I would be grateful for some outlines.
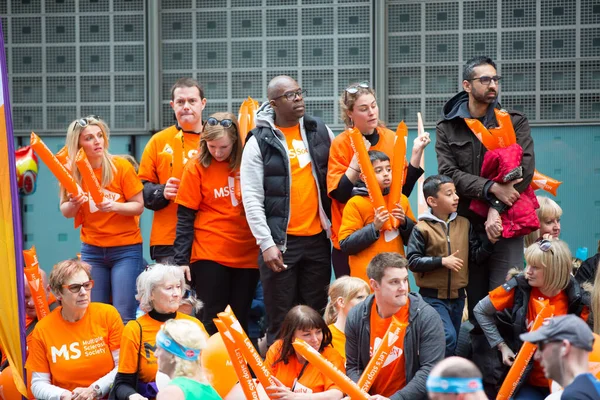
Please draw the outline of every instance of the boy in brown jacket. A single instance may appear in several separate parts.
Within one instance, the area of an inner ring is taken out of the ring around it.
[[[489,256],[494,248],[488,240],[481,244],[471,229],[469,220],[456,214],[459,199],[452,179],[444,175],[435,175],[427,178],[423,185],[424,196],[430,209],[418,217],[419,221],[412,231],[408,244],[407,255],[410,269],[413,273],[421,295],[441,316],[444,327],[446,342],[446,357],[454,355],[464,307],[469,274],[468,267],[470,255],[473,262],[478,264],[484,262]]]

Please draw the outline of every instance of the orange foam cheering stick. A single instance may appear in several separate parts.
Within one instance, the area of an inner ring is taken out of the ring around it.
[[[64,166],[54,155],[40,138],[32,131],[30,138],[30,144],[33,149],[46,165],[64,188],[66,191],[74,196],[79,193],[79,187],[71,175]]]
[[[42,277],[39,270],[39,266],[35,246],[33,246],[28,250],[23,250],[23,254],[25,262],[24,272],[30,289],[38,320],[40,320],[49,314],[50,312]]]
[[[330,379],[345,393],[349,395],[352,400],[363,399],[368,399],[369,395],[360,389],[359,386],[343,373],[336,368],[333,364],[326,359],[317,351],[301,339],[295,339],[292,344],[295,351],[303,357],[311,364]]]
[[[518,382],[527,367],[538,346],[526,341],[521,347],[504,381],[496,398],[498,400],[507,400],[512,398]],[[547,301],[546,304],[538,313],[534,321],[531,331],[534,331],[541,327],[545,319],[552,317],[554,312],[554,306],[547,305]],[[542,302],[540,302],[534,299],[538,304]],[[536,308],[539,306],[536,303]]]
[[[388,202],[387,206],[388,210],[392,210],[396,207],[396,203],[400,203],[404,181],[405,160],[406,154],[406,138],[408,134],[408,130],[404,121],[401,121],[398,126],[396,131],[396,135],[393,152],[392,179],[390,190],[388,197]],[[399,227],[399,221],[390,215],[393,228],[396,229]]]
[[[183,132],[180,130],[173,138],[171,147],[173,152],[172,155],[172,176],[176,178],[181,179],[183,174],[184,164],[184,139]]]
[[[402,323],[394,316],[381,342],[371,358],[359,380],[358,383],[359,388],[367,393],[383,367],[386,360],[394,346],[404,335],[407,324]]]
[[[237,347],[232,335],[221,320],[217,319],[213,319],[214,323],[218,330],[224,343],[243,391],[246,399],[254,399],[258,400],[259,398],[255,385],[241,350]]]
[[[272,377],[270,372],[265,365],[261,357],[254,347],[249,338],[248,338],[241,325],[229,306],[224,312],[217,314],[217,317],[224,323],[226,328],[231,334],[236,344],[239,348],[258,379],[264,388],[277,384]]]
[[[532,179],[531,185],[534,190],[542,189],[550,193],[555,196],[557,195],[557,191],[558,187],[562,184],[562,182],[549,177],[535,170],[534,175]]]
[[[352,148],[357,155],[359,166],[372,204],[375,209],[379,209],[381,207],[387,208],[372,165],[369,158],[368,152],[364,143],[363,136],[358,129],[352,128],[349,133]],[[391,217],[383,225],[382,230],[387,231],[392,230]]]
[[[81,175],[83,181],[86,185],[90,195],[96,204],[104,202],[104,196],[100,185],[88,160],[83,148],[80,148],[76,156],[75,161],[78,169]]]

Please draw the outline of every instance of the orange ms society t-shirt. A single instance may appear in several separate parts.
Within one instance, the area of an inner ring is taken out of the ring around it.
[[[258,259],[259,249],[247,223],[244,212],[239,190],[239,171],[230,171],[228,162],[218,162],[213,159],[208,168],[203,167],[196,158],[186,164],[176,200],[176,203],[197,211],[194,226],[195,230],[190,263],[200,260],[211,260],[226,266],[236,268],[258,268]]]
[[[26,368],[32,372],[47,373],[51,374],[51,384],[68,390],[72,390],[78,387],[86,387],[105,375],[115,367],[111,352],[119,349],[123,328],[123,324],[119,313],[113,306],[101,303],[90,303],[88,308],[83,318],[75,323],[65,321],[61,315],[62,307],[58,307],[35,326],[29,346],[29,353],[26,363]]]
[[[142,156],[138,173],[140,180],[160,184],[165,184],[172,175],[172,170],[174,146],[181,146],[184,155],[183,164],[185,164],[197,155],[198,151],[200,134],[183,133],[183,142],[181,139],[177,140],[176,136],[180,131],[175,125],[155,134],[150,140],[146,146]],[[177,212],[177,205],[172,200],[167,207],[153,212],[153,221],[150,240],[150,246],[163,245],[173,245],[176,234]]]
[[[388,398],[406,385],[405,357],[403,348],[404,344],[404,335],[407,329],[402,329],[400,336],[384,363],[383,367],[375,379],[369,393],[372,394],[379,394]],[[370,321],[371,332],[370,335],[370,355],[372,356],[380,344],[392,321],[392,317],[386,318],[381,318],[377,311],[376,301],[373,301],[371,312]],[[408,325],[410,301],[409,299],[406,305],[401,308],[395,315],[399,322],[404,323]]]
[[[282,340],[277,340],[269,349],[265,358],[265,365],[274,376],[290,389],[294,387],[294,392],[299,393],[320,393],[328,390],[335,389],[342,391],[333,381],[309,363],[302,373],[302,369],[304,365],[300,363],[295,355],[290,356],[287,365],[283,361],[273,365],[279,357],[282,345]],[[329,361],[339,370],[345,374],[345,364],[344,360],[336,350],[328,345],[321,354],[325,358]]]
[[[98,210],[91,196],[89,202],[82,205],[79,212],[83,216],[80,237],[83,243],[101,247],[121,246],[142,243],[142,237],[139,225],[139,218],[135,216],[126,216],[111,212],[102,212]],[[109,199],[119,203],[125,203],[129,199],[143,190],[143,186],[131,164],[122,157],[113,156],[112,160],[115,167],[113,179],[108,186],[102,189],[105,199]],[[94,168],[94,173],[99,182],[102,182],[102,170]],[[87,191],[84,183],[82,183],[83,189]]]
[[[293,127],[277,127],[284,135],[287,143],[292,179],[290,198],[290,217],[288,225],[287,233],[291,235],[302,236],[311,236],[320,233],[323,229],[320,222],[319,213],[319,198],[317,186],[312,171],[311,158],[307,147],[302,139],[300,129],[300,124]]]

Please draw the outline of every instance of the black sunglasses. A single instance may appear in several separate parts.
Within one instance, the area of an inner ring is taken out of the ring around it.
[[[353,95],[358,93],[361,88],[363,89],[367,89],[370,87],[367,81],[364,82],[362,82],[355,84],[351,85],[345,89],[344,94],[344,103],[346,103],[347,99],[347,94],[351,94]]]
[[[219,124],[225,128],[229,128],[233,125],[233,121],[230,119],[217,120],[217,119],[213,117],[210,117],[206,120],[205,124],[211,126],[215,126],[219,125]]]
[[[541,250],[544,252],[548,252],[549,251],[553,254],[554,254],[552,250],[552,242],[549,240],[546,239],[542,239],[537,241],[536,242]]]
[[[91,115],[80,119],[76,121],[81,127],[85,127],[89,125],[93,120],[98,121],[100,120],[100,117],[96,115]]]

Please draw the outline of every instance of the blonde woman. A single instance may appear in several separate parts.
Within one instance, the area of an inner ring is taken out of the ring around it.
[[[505,284],[494,290],[476,305],[474,313],[491,347],[500,350],[502,361],[506,366],[511,366],[522,344],[518,334],[528,332],[543,303],[554,306],[554,315],[576,314],[587,320],[589,313],[589,300],[571,274],[572,268],[571,253],[566,243],[558,239],[539,240],[525,250],[526,270],[513,277]],[[548,381],[545,377],[543,368],[538,361],[532,359],[525,372],[517,383],[515,399],[543,399],[549,394]],[[508,327],[502,337],[497,327],[495,316],[501,314],[500,320]]]
[[[158,370],[171,378],[169,385],[160,391],[157,396],[157,400],[216,400],[221,398],[209,384],[203,372],[200,355],[206,344],[207,337],[197,324],[188,320],[168,320],[161,328],[156,337],[156,347],[155,354],[158,364]]]
[[[143,212],[142,183],[138,178],[132,165],[122,157],[114,156],[108,152],[109,142],[109,129],[105,122],[95,115],[73,121],[69,126],[66,138],[66,146],[71,163],[70,169],[76,181],[87,191],[75,162],[76,154],[82,147],[104,194],[104,200],[97,204],[90,198],[82,194],[73,196],[61,188],[61,202],[60,209],[65,218],[75,218],[75,226],[81,225],[80,238],[82,243],[81,250],[81,259],[92,266],[92,277],[95,283],[95,289],[91,296],[93,302],[112,303],[118,310],[124,322],[135,319],[136,304],[134,296],[136,279],[142,267],[142,238],[137,217]]]
[[[536,211],[540,223],[540,227],[537,231],[532,232],[525,237],[525,246],[528,247],[540,238],[542,238],[547,234],[556,239],[559,238],[561,230],[561,217],[563,212],[561,207],[553,200],[547,197],[541,196],[536,196],[540,207]]]
[[[364,300],[370,293],[370,288],[364,280],[356,277],[343,276],[337,279],[330,285],[328,293],[329,301],[325,310],[324,319],[330,330],[332,335],[332,345],[340,354],[345,359],[345,345],[346,341],[345,332],[346,319],[348,314],[353,307]]]

